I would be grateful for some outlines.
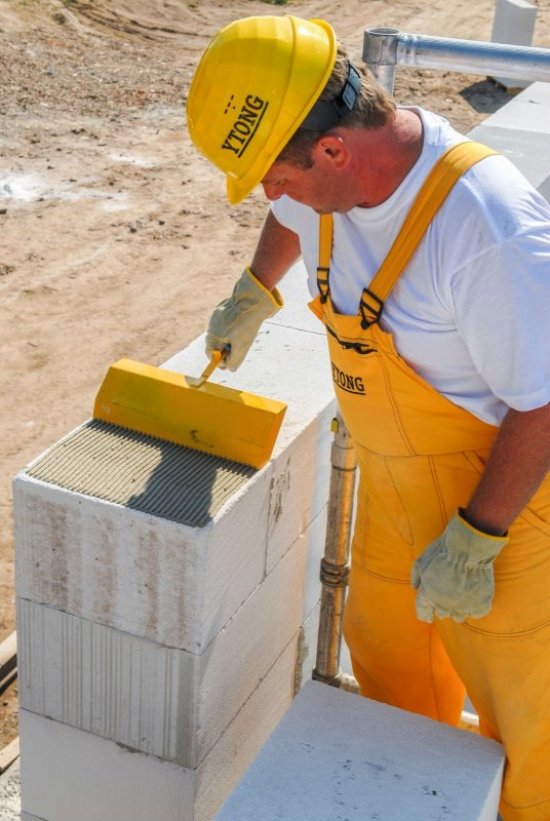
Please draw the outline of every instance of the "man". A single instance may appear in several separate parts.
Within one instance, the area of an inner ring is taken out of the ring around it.
[[[301,254],[308,272],[313,310],[326,326],[338,402],[356,450],[361,472],[345,628],[355,674],[364,695],[456,725],[467,690],[480,718],[481,733],[503,742],[508,759],[501,808],[504,819],[550,819],[550,400],[550,207],[506,159],[462,138],[444,119],[418,108],[398,106],[372,79],[362,76],[339,48],[330,24],[287,16],[246,18],[223,28],[203,55],[189,91],[187,111],[190,134],[200,151],[226,174],[229,201],[238,203],[259,183],[272,203],[251,264],[210,320],[206,350],[225,350],[225,365],[234,370],[241,363],[262,321],[282,305],[276,284]]]

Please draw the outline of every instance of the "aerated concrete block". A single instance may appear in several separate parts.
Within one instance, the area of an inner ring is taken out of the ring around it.
[[[320,570],[321,560],[323,556],[327,525],[327,513],[324,509],[310,524],[306,531],[301,535],[293,547],[304,552],[306,558],[305,575],[303,591],[303,620],[308,618],[320,599],[321,591]]]
[[[537,7],[527,0],[496,0],[491,40],[495,43],[523,46],[531,46],[532,44],[537,12]],[[529,81],[510,77],[499,77],[493,78],[505,88],[524,88],[529,85]]]
[[[157,818],[163,821],[211,821],[220,806],[291,703],[297,660],[298,633],[289,642],[198,768],[186,768],[39,715],[25,709],[20,710],[20,727],[22,758],[22,817],[44,821],[100,821],[150,821]],[[318,614],[312,614],[313,622]]]
[[[23,708],[143,752],[191,768],[198,766],[269,670],[274,660],[298,632],[317,605],[321,593],[317,574],[312,573],[320,561],[319,551],[311,548],[307,533],[300,537],[220,632],[200,654],[166,646],[107,626],[20,598],[18,602],[20,701]]]
[[[158,818],[173,821],[189,821],[193,819],[194,793],[194,773],[172,763],[139,753],[131,749],[22,709],[20,714],[21,762],[21,792],[22,808],[25,813],[49,821],[104,821],[109,818],[118,821],[150,821]]]
[[[164,646],[45,606],[18,599],[19,669],[19,695],[21,707],[37,715],[41,715],[101,737],[110,739],[129,748],[189,767],[197,765],[197,742],[199,657],[188,652]]]
[[[272,469],[268,526],[267,559],[267,573],[280,558],[298,536],[306,531],[311,522],[326,510],[327,492],[330,482],[330,451],[333,435],[330,430],[330,424],[334,414],[334,407],[330,404],[315,422],[297,438],[293,447],[273,461]],[[324,545],[324,532],[321,537]]]
[[[504,760],[501,746],[495,742],[451,728],[446,725],[311,681],[305,686],[240,783],[216,816],[216,821],[255,821],[262,818],[275,818],[287,821],[333,821],[338,818],[354,821],[377,819],[396,821],[427,821],[445,818],[451,821],[495,821],[497,814]]]
[[[201,764],[197,774],[197,791],[194,817],[188,821],[211,821],[227,796],[242,776],[267,738],[282,718],[292,701],[297,668],[301,663],[297,656],[298,636],[297,634],[274,662],[266,675]]]
[[[243,605],[224,629],[211,643],[200,658],[200,702],[198,712],[199,736],[199,762],[220,736],[232,717],[238,713],[253,691],[269,670],[274,661],[298,632],[317,605],[320,593],[320,586],[311,601],[305,605],[306,573],[309,562],[308,539],[304,538],[298,540],[266,577],[265,581]]]
[[[316,661],[321,604],[319,601],[304,623],[300,631],[298,636],[296,657],[295,680],[294,690],[295,694],[310,680],[316,665]]]
[[[22,472],[14,481],[14,511],[16,539],[16,587],[18,596],[163,644],[196,653],[212,639],[264,578],[268,514],[269,478],[266,473],[254,477],[246,488],[246,505],[233,498],[218,520],[202,528],[193,528],[36,480]]]

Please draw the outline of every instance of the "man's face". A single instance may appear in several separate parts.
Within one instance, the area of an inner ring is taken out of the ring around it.
[[[310,207],[318,213],[344,212],[350,210],[353,205],[348,187],[345,183],[345,177],[341,173],[337,173],[330,163],[324,162],[322,156],[320,160],[316,158],[311,168],[305,168],[282,162],[277,162],[273,164],[261,182],[266,196],[272,202],[285,194],[294,200]]]

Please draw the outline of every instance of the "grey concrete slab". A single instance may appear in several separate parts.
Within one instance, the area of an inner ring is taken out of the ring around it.
[[[538,82],[532,84],[509,103],[471,131],[468,136],[497,150],[509,158],[546,199],[550,201],[550,84]]]
[[[472,138],[493,148],[509,158],[514,164],[545,198],[550,201],[550,139],[548,134],[497,127],[487,124],[482,124],[474,129],[470,134]]]
[[[536,82],[529,85],[526,89],[516,96],[508,103],[485,120],[485,124],[489,124],[493,127],[505,128],[514,131],[532,132],[550,135],[550,83]]]

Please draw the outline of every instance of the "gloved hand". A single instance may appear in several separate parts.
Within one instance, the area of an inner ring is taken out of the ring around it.
[[[468,618],[479,618],[489,613],[494,595],[494,577],[493,562],[500,551],[508,542],[507,536],[495,536],[484,533],[471,525],[458,513],[451,520],[442,535],[429,546],[416,561],[412,570],[412,586],[418,590],[416,601],[417,618],[430,624],[435,616],[439,618],[451,617],[455,622],[461,622]]]
[[[209,358],[214,350],[228,350],[219,367],[235,371],[244,359],[263,321],[276,313],[283,306],[283,299],[276,288],[270,293],[247,267],[235,285],[232,295],[217,306],[211,317],[206,338],[206,353]]]

